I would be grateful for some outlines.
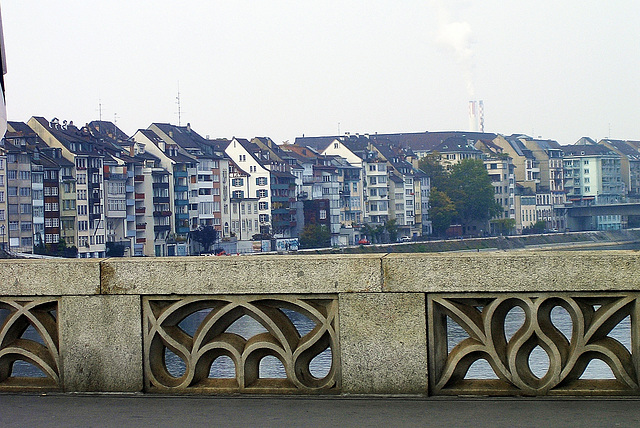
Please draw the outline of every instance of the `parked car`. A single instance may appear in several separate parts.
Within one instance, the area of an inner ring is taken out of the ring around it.
[[[400,238],[400,242],[411,242],[412,240],[412,238],[408,236],[403,236]]]
[[[364,238],[363,238],[358,241],[359,246],[360,245],[367,245],[371,244],[370,241]]]

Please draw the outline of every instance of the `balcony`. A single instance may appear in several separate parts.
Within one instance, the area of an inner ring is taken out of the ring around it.
[[[184,177],[188,177],[188,175],[187,171],[174,171],[174,177],[182,178]]]
[[[155,182],[151,184],[154,189],[168,189],[169,187],[169,183],[167,182]]]
[[[169,225],[155,225],[154,228],[154,232],[158,232],[169,231],[171,230],[171,226]]]
[[[141,224],[136,224],[136,230],[146,230],[146,223],[139,223]]]
[[[163,197],[157,196],[159,197],[154,196],[153,199],[153,203],[155,204],[166,203],[166,204],[170,203],[170,199],[167,195],[167,197]]]
[[[135,210],[135,214],[145,214],[146,210],[145,206],[140,208],[136,208]]]
[[[145,194],[143,193],[135,193],[135,199],[138,200],[144,200],[145,198]]]
[[[136,175],[134,179],[135,182],[144,182],[144,175]]]
[[[168,210],[165,210],[161,211],[154,211],[153,214],[154,217],[167,217],[172,215],[172,212]]]
[[[136,242],[137,244],[141,244],[146,243],[146,238],[136,238]]]

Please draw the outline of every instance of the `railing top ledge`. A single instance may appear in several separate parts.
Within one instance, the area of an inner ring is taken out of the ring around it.
[[[127,258],[79,260],[0,260],[0,296],[34,295],[153,294],[231,294],[381,292],[535,292],[562,291],[611,291],[640,290],[640,253],[632,251],[514,251],[508,252],[334,255],[292,255],[217,257]]]

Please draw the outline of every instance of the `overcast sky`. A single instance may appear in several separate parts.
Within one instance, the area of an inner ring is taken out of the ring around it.
[[[100,103],[103,120],[115,121],[129,135],[153,122],[178,123],[177,95],[180,91],[182,126],[189,122],[198,133],[215,138],[268,136],[279,142],[303,135],[335,135],[339,132],[373,133],[468,130],[468,100],[485,100],[485,132],[520,133],[558,140],[562,144],[572,144],[582,136],[640,140],[640,3],[636,0],[589,0],[447,1],[441,0],[295,1],[176,1],[162,0],[54,1],[6,0],[1,2],[7,60],[6,95],[9,120],[27,121],[33,114],[82,124],[100,118]]]

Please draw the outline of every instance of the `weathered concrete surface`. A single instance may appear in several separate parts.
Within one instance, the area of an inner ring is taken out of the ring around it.
[[[141,309],[139,296],[67,296],[60,299],[59,314],[60,343],[63,372],[63,386],[65,391],[72,392],[110,391],[125,392],[134,392],[141,391],[143,386],[142,367]]]
[[[399,292],[505,292],[594,291],[636,290],[640,289],[640,253],[631,251],[565,252],[527,252],[456,254],[434,254],[388,255],[383,258],[384,291]]]
[[[215,294],[274,293],[331,293],[356,291],[377,292],[381,291],[381,255],[366,255],[364,256],[274,256],[196,257],[141,259],[109,259],[102,262],[102,294]]]
[[[33,427],[134,427],[219,426],[244,428],[249,426],[272,427],[437,427],[487,427],[491,428],[512,427],[631,427],[640,425],[640,399],[601,400],[587,399],[534,399],[530,398],[470,399],[343,398],[251,397],[187,397],[76,395],[56,395],[43,396],[29,395],[0,395],[0,423],[4,428]]]
[[[342,374],[342,388],[344,393],[363,394],[427,394],[427,359],[425,299],[423,294],[388,294],[348,293],[339,295],[340,315],[340,331]]]
[[[9,296],[41,296],[80,295],[97,294],[100,289],[100,261],[96,259],[90,260],[68,259],[58,259],[54,260],[48,259],[29,260],[23,259],[10,259],[8,260],[0,260],[0,295]]]

